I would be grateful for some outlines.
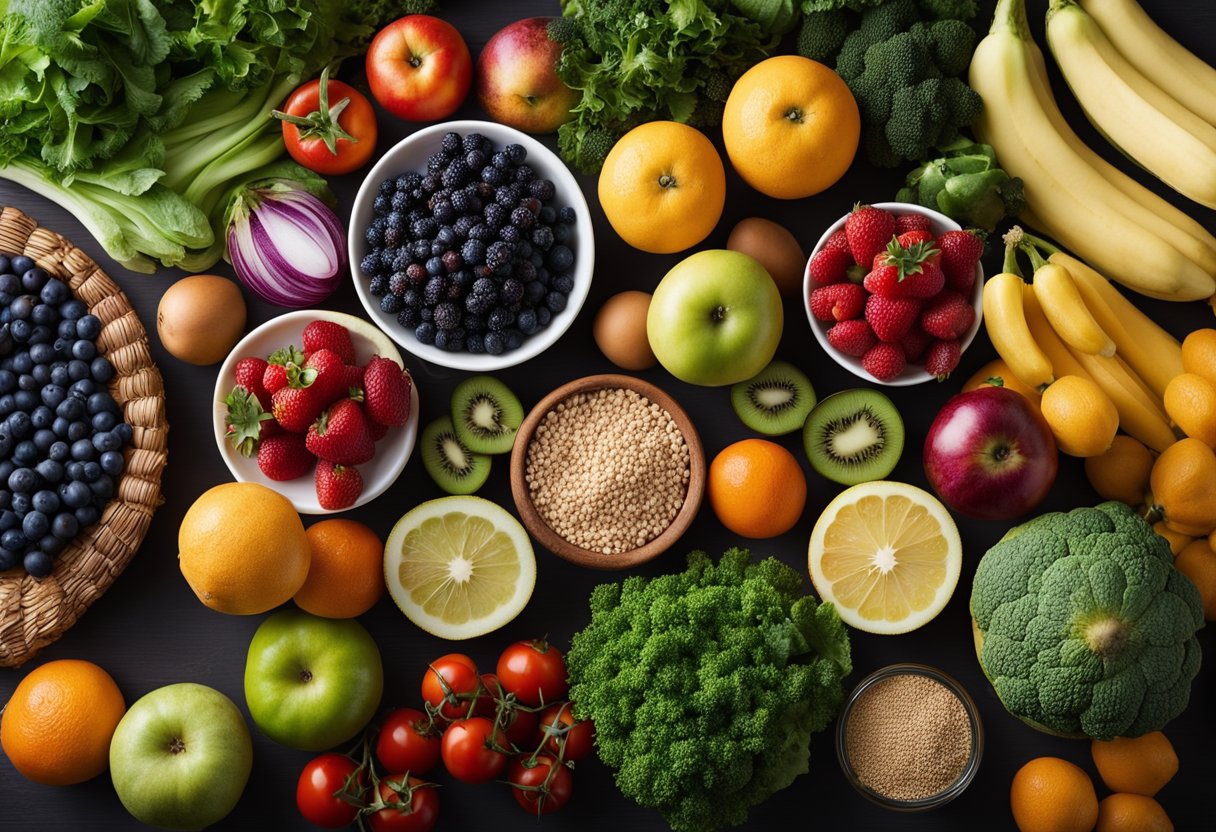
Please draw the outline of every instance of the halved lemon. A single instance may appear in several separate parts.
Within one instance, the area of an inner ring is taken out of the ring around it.
[[[487,500],[472,496],[452,496],[424,502],[404,515],[393,528],[385,544],[384,566],[386,585],[395,603],[412,622],[434,635],[451,640],[469,639],[498,629],[516,617],[530,599],[535,584],[536,564],[531,543],[522,525],[504,509]]]
[[[928,624],[946,605],[956,588],[961,568],[962,548],[956,525],[943,505],[932,494],[911,485],[888,481],[874,481],[856,485],[840,493],[821,514],[813,530],[809,547],[809,565],[812,582],[823,600],[833,602],[842,620],[859,630],[881,634],[900,634]]]

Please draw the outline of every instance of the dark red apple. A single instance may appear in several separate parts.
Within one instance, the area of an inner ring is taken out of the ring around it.
[[[552,17],[535,17],[517,21],[503,28],[492,37],[481,52],[477,64],[477,92],[481,105],[494,120],[529,133],[549,133],[572,118],[571,108],[579,99],[578,93],[568,87],[556,74],[556,66],[564,47],[548,38],[547,27]]]
[[[1055,479],[1058,466],[1058,453],[1050,428],[1038,410],[1023,396],[1007,388],[986,387],[959,394],[949,400],[937,415],[926,437],[923,455],[925,472],[933,488],[947,505],[958,512],[979,519],[1004,520],[1026,514],[1045,498]]]
[[[366,70],[371,91],[377,102],[394,115],[410,121],[435,121],[451,115],[465,99],[472,81],[472,59],[464,39],[451,24],[430,15],[408,15],[384,27],[373,39],[366,56]]]

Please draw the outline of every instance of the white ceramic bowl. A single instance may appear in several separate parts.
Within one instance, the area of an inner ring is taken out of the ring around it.
[[[557,341],[572,324],[588,295],[594,270],[594,240],[589,208],[576,179],[556,155],[533,137],[501,124],[474,120],[443,122],[417,131],[390,148],[368,173],[356,196],[348,231],[350,266],[357,294],[371,320],[407,351],[426,361],[443,366],[467,371],[486,372],[516,365],[535,357]],[[563,311],[553,315],[549,326],[526,338],[521,348],[497,355],[448,352],[431,345],[422,344],[391,315],[380,310],[379,299],[371,295],[359,264],[368,250],[364,232],[373,219],[373,202],[382,179],[413,171],[425,172],[428,157],[439,150],[442,136],[449,132],[464,134],[475,132],[487,136],[498,150],[509,144],[521,144],[527,151],[527,162],[539,177],[552,180],[556,187],[556,205],[573,207],[577,216],[570,245],[575,254],[574,288]]]
[[[291,344],[300,346],[303,330],[310,321],[325,320],[341,324],[350,331],[358,363],[366,363],[374,354],[386,357],[404,366],[397,347],[377,328],[361,318],[343,313],[324,310],[301,310],[287,313],[270,320],[251,331],[234,347],[220,368],[213,397],[213,430],[218,449],[233,477],[239,482],[255,482],[271,488],[288,498],[299,513],[306,514],[330,514],[348,509],[335,510],[322,508],[317,500],[313,472],[294,480],[279,482],[271,480],[261,472],[255,457],[244,457],[236,451],[226,437],[224,399],[236,384],[235,367],[240,359],[251,356],[265,358],[276,349]],[[391,429],[376,445],[376,456],[371,462],[357,466],[364,483],[364,489],[352,507],[364,505],[383,493],[399,476],[411,454],[418,434],[419,400],[415,383],[411,389],[411,405],[409,421],[402,427]]]
[[[909,386],[933,380],[937,377],[926,372],[922,364],[909,363],[901,374],[887,381],[879,381],[863,368],[861,358],[846,355],[836,350],[827,340],[827,332],[831,325],[815,318],[810,309],[810,294],[813,288],[808,261],[804,274],[803,297],[806,314],[815,338],[834,361],[853,374],[871,383],[892,386]],[[896,202],[874,203],[874,207],[886,210],[896,215],[919,214],[929,218],[935,236],[962,228],[958,223],[941,213],[915,204]],[[976,281],[971,300],[976,313],[973,324],[960,340],[961,350],[965,352],[977,334],[982,322],[982,290],[984,279],[982,265],[976,264]],[[845,214],[824,232],[811,253],[812,258],[821,249],[832,234],[844,227],[849,214]]]

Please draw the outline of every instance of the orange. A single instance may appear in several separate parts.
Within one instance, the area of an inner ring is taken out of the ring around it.
[[[1051,428],[1060,452],[1079,457],[1092,457],[1103,453],[1111,446],[1119,425],[1119,414],[1113,402],[1091,378],[1074,375],[1064,375],[1048,386],[1042,395],[1040,411]]]
[[[805,505],[807,488],[805,476],[796,458],[785,448],[767,440],[747,439],[728,446],[717,455],[711,464],[708,479],[708,489],[711,506],[718,518],[729,530],[747,538],[768,538],[782,534],[791,529],[801,516]]]
[[[271,489],[256,483],[225,483],[204,492],[188,510],[179,527],[179,566],[189,585],[204,604],[218,611],[233,614],[258,614],[274,608],[292,598],[306,581],[311,555],[309,542],[298,514],[287,499]]]
[[[1197,374],[1188,372],[1180,374],[1171,380],[1164,391],[1164,404],[1166,412],[1177,426],[1188,436],[1201,440],[1210,447],[1216,448],[1216,384]]]
[[[598,196],[606,217],[619,236],[631,246],[650,253],[675,253],[691,247],[705,239],[715,228],[725,205],[725,173],[721,158],[709,139],[693,127],[672,121],[657,121],[640,125],[623,136],[609,152],[599,175]]]
[[[1110,446],[1104,453],[1086,458],[1084,464],[1085,473],[1091,485],[1103,499],[1120,501],[1134,507],[1141,505],[1149,486],[1149,480],[1154,460],[1152,454],[1144,444],[1132,437],[1120,434],[1115,436]]]
[[[998,358],[986,364],[974,373],[963,386],[962,391],[965,392],[987,386],[1004,386],[1022,395],[1038,407],[1042,394],[1022,383],[1002,359]]]
[[[1155,532],[1160,536],[1166,539],[1170,546],[1172,554],[1176,556],[1190,543],[1196,539],[1192,536],[1181,534],[1172,530],[1162,521],[1158,521],[1151,526]]]
[[[1107,796],[1100,804],[1096,832],[1173,832],[1174,826],[1160,804],[1154,798],[1138,794],[1118,793]]]
[[[108,766],[110,740],[126,709],[123,697],[112,677],[105,670],[90,662],[79,660],[57,660],[41,665],[29,673],[16,687],[0,718],[0,745],[16,770],[28,779],[41,784],[62,786],[83,782],[101,774]]]
[[[725,104],[722,123],[724,143],[732,165],[748,185],[769,196],[784,199],[796,199],[819,193],[837,182],[853,162],[860,135],[860,117],[856,102],[846,83],[828,66],[803,57],[785,54],[762,61],[743,74],[734,85]]]
[[[1192,331],[1182,343],[1182,361],[1185,372],[1197,374],[1216,384],[1216,329],[1206,328]],[[1212,304],[1216,309],[1216,297]]]
[[[1150,485],[1155,503],[1154,508],[1160,512],[1167,526],[1174,531],[1196,537],[1208,535],[1216,528],[1216,469],[1216,452],[1198,439],[1188,438],[1174,443],[1160,455],[1154,465],[1150,479]]]
[[[1198,589],[1203,602],[1204,616],[1208,621],[1216,620],[1216,555],[1207,539],[1197,539],[1185,546],[1176,556],[1175,565],[1177,569],[1191,579]],[[1132,789],[1122,789],[1128,792]]]
[[[1118,737],[1110,741],[1092,740],[1091,752],[1100,777],[1109,789],[1116,792],[1127,792],[1149,796],[1155,795],[1178,772],[1179,760],[1169,739],[1161,731],[1154,731],[1135,738]]]
[[[385,592],[383,563],[384,547],[378,536],[364,524],[353,520],[329,519],[317,523],[307,528],[306,535],[311,548],[311,558],[306,580],[294,597],[295,604],[314,615],[331,618],[354,618],[370,610]]]
[[[1098,802],[1092,781],[1086,772],[1072,763],[1056,757],[1039,757],[1028,762],[1015,774],[1010,791],[1011,807],[1015,822],[1020,832],[1090,832],[1096,823],[1098,814]]]

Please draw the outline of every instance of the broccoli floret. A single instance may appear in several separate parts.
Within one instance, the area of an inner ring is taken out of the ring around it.
[[[957,137],[959,129],[968,125],[979,115],[982,103],[978,94],[957,78],[929,78],[913,86],[901,87],[893,93],[891,107],[891,116],[885,127],[886,136],[894,153],[904,158],[923,158],[937,145],[945,143]]]
[[[616,134],[605,128],[595,127],[588,129],[581,123],[581,118],[560,125],[558,132],[558,145],[562,157],[584,173],[593,175],[598,173],[606,157],[622,133]]]
[[[803,19],[797,40],[796,50],[799,55],[821,62],[830,63],[839,52],[851,28],[849,15],[842,8],[806,14]]]
[[[958,20],[942,20],[931,24],[923,23],[914,24],[910,30],[913,35],[919,38],[926,44],[933,63],[943,76],[949,77],[961,75],[967,71],[974,51],[976,34],[968,24]]]
[[[920,17],[913,0],[893,0],[888,3],[868,9],[862,15],[858,27],[846,37],[837,57],[836,71],[847,81],[860,76],[865,69],[864,56],[870,47],[909,29]]]
[[[430,14],[436,11],[439,4],[434,0],[355,0],[345,6],[344,11],[349,17],[375,29],[401,17],[414,14]]]
[[[581,27],[574,18],[565,16],[558,16],[550,19],[546,29],[548,37],[554,42],[564,44],[582,37]]]
[[[935,20],[953,19],[962,20],[968,20],[976,16],[978,12],[978,5],[976,0],[917,0],[918,5],[925,16]]]

